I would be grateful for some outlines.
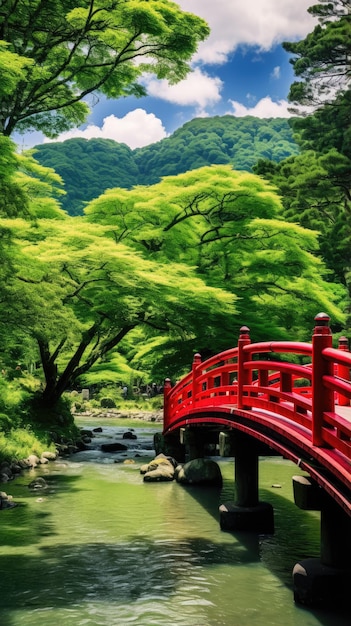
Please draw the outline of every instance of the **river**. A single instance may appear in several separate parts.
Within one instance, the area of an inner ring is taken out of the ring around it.
[[[220,531],[218,508],[221,503],[233,499],[234,459],[219,460],[224,481],[222,490],[180,486],[176,483],[143,483],[139,466],[153,457],[152,438],[158,424],[135,429],[137,440],[127,442],[131,449],[124,453],[102,454],[99,449],[102,442],[120,440],[125,429],[107,423],[93,441],[93,449],[30,471],[0,489],[12,495],[19,506],[0,512],[0,622],[1,626],[61,626],[250,626],[350,626],[350,618],[346,613],[328,610],[307,610],[293,603],[291,570],[298,559],[319,555],[319,514],[299,510],[293,502],[291,477],[299,472],[295,465],[278,457],[260,459],[260,498],[274,504],[276,529],[274,535],[260,536]],[[32,492],[27,486],[35,476],[44,476],[49,487],[43,492]]]

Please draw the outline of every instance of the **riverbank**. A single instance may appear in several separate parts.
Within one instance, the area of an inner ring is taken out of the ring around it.
[[[95,408],[90,410],[73,412],[73,416],[76,422],[87,420],[91,422],[95,420],[98,427],[100,421],[104,419],[111,420],[129,420],[145,422],[151,422],[162,423],[163,419],[163,409],[153,410],[142,410],[138,408],[122,409],[116,409],[112,408],[104,409],[97,409]]]
[[[0,463],[0,510],[15,506],[12,496],[1,490],[4,486],[22,475],[26,471],[59,458],[65,458],[85,450],[94,449],[94,444],[84,432],[84,426],[92,430],[102,428],[107,437],[106,442],[110,439],[109,428],[119,428],[124,431],[141,429],[147,425],[156,429],[161,427],[163,416],[163,410],[144,410],[134,407],[129,409],[94,409],[73,413],[76,428],[78,437],[73,439],[69,437],[60,437],[54,442],[56,454],[52,450],[39,453],[37,445],[34,453],[32,448],[25,458],[4,460]],[[139,455],[140,451],[136,449],[135,453]]]

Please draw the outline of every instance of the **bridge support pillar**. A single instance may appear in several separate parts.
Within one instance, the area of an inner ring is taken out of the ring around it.
[[[323,490],[309,477],[301,476],[293,476],[295,503],[303,510],[321,510],[321,535],[320,558],[311,558],[298,562],[293,569],[294,600],[298,603],[311,606],[344,604],[349,601],[349,597],[351,582],[351,519],[345,511]]]
[[[233,433],[221,432],[219,434],[219,456],[222,457],[229,457],[234,456],[233,441]]]
[[[181,429],[180,435],[181,441],[185,446],[185,461],[188,462],[188,461],[200,458],[204,458],[205,454],[205,449],[206,439],[205,435],[200,428],[193,429],[191,428]]]
[[[183,463],[185,460],[185,450],[184,445],[182,445],[179,439],[179,435],[175,433],[172,433],[164,436],[160,433],[155,433],[154,438],[154,447],[156,455],[162,453],[175,459],[180,463]]]
[[[254,439],[241,432],[237,432],[232,435],[233,450],[235,458],[235,502],[228,502],[221,505],[219,509],[220,513],[220,525],[222,530],[235,531],[240,531],[264,533],[270,533],[274,532],[274,519],[273,508],[269,503],[259,502],[259,494],[258,463],[259,451],[258,446]]]

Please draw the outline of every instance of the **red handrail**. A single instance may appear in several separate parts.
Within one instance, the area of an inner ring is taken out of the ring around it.
[[[316,316],[312,343],[280,341],[251,343],[248,328],[242,327],[237,347],[224,351],[202,362],[199,354],[195,354],[192,371],[173,387],[165,386],[164,433],[188,414],[214,407],[219,407],[236,410],[268,412],[303,427],[309,435],[312,447],[330,447],[351,460],[351,421],[340,415],[335,408],[350,405],[351,393],[350,371],[351,365],[351,353],[345,350],[345,337],[339,349],[332,348],[332,338],[329,326],[330,317],[323,313]],[[290,359],[292,354],[297,361],[308,356],[309,362],[303,365]],[[281,355],[282,360],[270,360],[271,354]]]

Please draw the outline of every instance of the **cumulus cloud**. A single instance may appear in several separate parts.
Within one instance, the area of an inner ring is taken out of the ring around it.
[[[249,115],[259,118],[277,118],[275,117],[287,118],[293,116],[288,110],[289,105],[287,101],[282,100],[275,102],[268,96],[258,101],[253,107],[248,107],[238,102],[231,100],[232,109],[227,113],[236,117],[243,117]]]
[[[165,80],[157,81],[150,77],[145,81],[148,94],[150,95],[181,106],[191,106],[196,107],[200,110],[204,110],[205,107],[213,105],[219,102],[221,98],[220,92],[222,87],[222,81],[217,77],[212,77],[197,68],[183,80],[177,84],[171,85]]]
[[[306,11],[311,4],[311,0],[244,0],[229,0],[178,0],[178,4],[185,10],[202,17],[207,21],[211,29],[211,33],[208,39],[200,45],[198,52],[194,59],[200,62],[219,64],[224,63],[232,52],[240,45],[252,45],[266,51],[284,40],[291,40],[303,38],[311,31],[315,23],[314,18]]]
[[[161,120],[152,113],[150,114],[141,108],[137,108],[126,114],[123,118],[119,118],[112,114],[104,118],[102,128],[95,125],[88,125],[84,130],[76,129],[62,133],[55,141],[64,141],[68,139],[80,137],[86,139],[97,138],[112,139],[120,143],[125,143],[132,149],[145,146],[163,139],[167,134]],[[53,140],[45,140],[51,142]]]

